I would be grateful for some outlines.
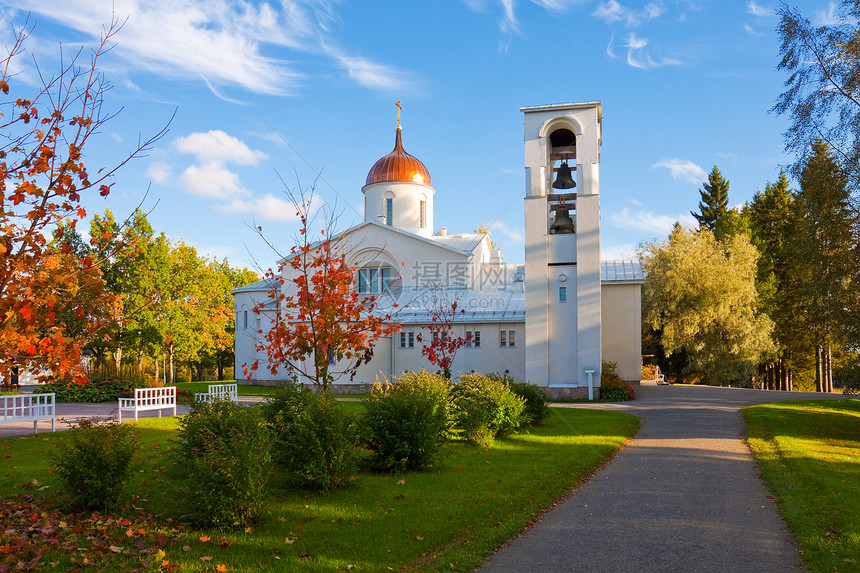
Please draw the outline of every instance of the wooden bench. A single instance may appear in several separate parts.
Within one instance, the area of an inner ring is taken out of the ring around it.
[[[41,394],[0,396],[0,423],[15,423],[33,421],[33,434],[37,433],[37,422],[42,421],[51,421],[51,432],[55,431],[56,410],[55,405],[55,393],[45,393]]]
[[[208,391],[204,393],[195,393],[194,397],[196,401],[210,403],[217,400],[226,400],[238,404],[237,383],[233,383],[231,384],[214,384],[208,386]]]
[[[123,411],[134,411],[134,420],[138,420],[138,413],[144,411],[157,410],[159,418],[161,415],[161,410],[172,408],[174,417],[177,411],[176,391],[176,387],[160,387],[156,388],[147,388],[135,389],[133,398],[119,398],[118,419],[121,424]]]

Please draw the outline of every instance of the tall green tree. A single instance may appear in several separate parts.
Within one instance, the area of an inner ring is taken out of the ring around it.
[[[645,323],[662,334],[662,343],[667,355],[685,351],[688,357],[687,372],[702,373],[711,384],[734,385],[745,384],[759,362],[775,350],[771,337],[773,322],[757,309],[756,279],[758,252],[745,234],[738,234],[721,242],[706,228],[690,231],[677,224],[667,241],[647,244],[640,254],[646,276],[643,300]]]
[[[781,18],[778,30],[781,40],[779,69],[787,72],[786,89],[779,97],[772,110],[779,114],[789,114],[790,124],[784,135],[786,149],[798,156],[792,171],[797,177],[813,153],[812,143],[819,139],[830,146],[854,189],[860,186],[860,86],[860,34],[857,30],[857,23],[860,19],[860,3],[856,0],[841,0],[834,11],[832,22],[816,27],[797,9],[783,3],[778,12]]]
[[[820,140],[813,144],[812,152],[801,173],[800,188],[795,201],[795,215],[790,246],[792,262],[788,287],[797,298],[797,324],[802,325],[804,333],[796,332],[799,339],[803,333],[815,338],[816,386],[817,391],[832,391],[832,350],[833,346],[848,343],[852,327],[852,311],[856,301],[857,284],[854,280],[858,263],[856,247],[856,225],[854,212],[851,208],[848,182],[828,144]]]
[[[796,349],[795,314],[793,310],[797,297],[790,287],[789,272],[793,263],[793,256],[788,247],[794,229],[794,194],[786,174],[783,170],[775,183],[767,183],[764,190],[757,192],[747,207],[752,233],[752,240],[759,250],[757,281],[759,297],[758,307],[774,321],[774,340],[778,347],[778,354],[775,361],[761,365],[760,371],[763,387],[768,389],[791,390],[793,385],[793,372],[788,366],[792,348]]]
[[[704,184],[700,191],[701,199],[698,206],[699,213],[691,212],[691,215],[698,221],[700,228],[705,228],[714,232],[718,220],[729,211],[728,202],[729,181],[724,179],[717,166],[714,166],[711,172],[708,176],[708,182]]]

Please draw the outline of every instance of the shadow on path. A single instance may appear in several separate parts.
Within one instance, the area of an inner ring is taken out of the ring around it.
[[[789,400],[838,398],[842,395],[688,386],[643,386],[638,387],[636,402],[611,404],[568,404],[564,406],[621,410],[638,416],[643,424],[638,434],[607,467],[584,484],[569,500],[548,512],[536,526],[509,544],[490,559],[480,571],[487,573],[584,571],[591,572],[663,572],[667,571],[766,572],[804,569],[796,549],[761,478],[752,455],[744,440],[744,424],[740,409],[749,405]]]

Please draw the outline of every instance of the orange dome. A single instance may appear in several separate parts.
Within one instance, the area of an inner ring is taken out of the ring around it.
[[[379,159],[373,166],[367,176],[366,185],[383,182],[391,182],[398,181],[422,183],[427,185],[431,184],[430,173],[421,161],[403,150],[400,127],[396,133],[396,140],[394,150],[387,155]]]

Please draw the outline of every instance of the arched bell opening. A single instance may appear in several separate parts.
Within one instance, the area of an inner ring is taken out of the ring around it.
[[[575,225],[571,212],[575,210],[576,193],[572,190],[576,188],[576,137],[573,131],[565,127],[559,127],[551,132],[549,136],[549,161],[553,192],[547,195],[549,230],[549,234],[575,234]]]

